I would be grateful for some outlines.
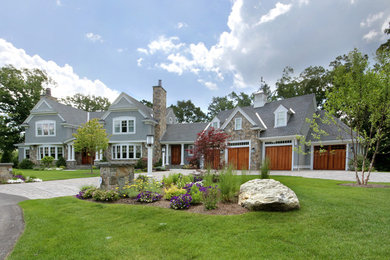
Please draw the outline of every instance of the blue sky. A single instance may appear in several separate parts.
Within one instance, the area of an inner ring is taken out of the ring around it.
[[[390,1],[339,0],[317,1],[308,0],[272,1],[237,0],[233,1],[216,0],[212,1],[105,1],[101,0],[81,1],[62,0],[42,1],[3,0],[0,5],[1,14],[0,33],[0,65],[11,64],[17,67],[37,67],[45,70],[58,84],[52,88],[54,96],[66,96],[78,92],[105,96],[113,100],[122,90],[138,99],[152,99],[152,87],[161,78],[168,93],[168,105],[179,100],[190,99],[205,111],[212,97],[225,95],[233,91],[250,93],[258,88],[261,75],[273,87],[276,80],[281,76],[283,68],[288,65],[293,67],[297,73],[311,65],[327,66],[336,56],[346,53],[356,47],[371,56],[380,43],[386,40],[383,30],[390,20]]]

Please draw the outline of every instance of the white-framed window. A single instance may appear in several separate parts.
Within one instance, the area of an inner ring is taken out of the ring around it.
[[[113,133],[116,134],[133,134],[136,132],[135,127],[136,129],[136,125],[135,118],[133,117],[118,117],[113,119]]]
[[[173,122],[173,118],[171,117],[169,117],[169,124],[172,124]]]
[[[36,122],[36,136],[55,136],[56,134],[56,122],[52,120],[42,120]]]
[[[214,129],[218,129],[219,127],[219,122],[217,121],[213,122],[212,121],[212,126]]]
[[[235,130],[241,130],[242,128],[242,118],[240,117],[241,118],[236,118],[235,121]]]
[[[59,157],[63,157],[63,148],[62,146],[48,145],[40,145],[42,146],[38,146],[37,153],[37,159],[40,160],[44,157],[47,156],[51,156],[56,160],[58,160]]]
[[[26,159],[30,159],[30,148],[29,147],[25,147],[24,150],[24,158]]]
[[[142,146],[139,144],[115,144],[111,146],[112,158],[113,160],[126,159],[138,159],[142,157]]]
[[[189,145],[188,148],[188,156],[193,156],[194,154],[194,145]]]
[[[286,126],[287,124],[287,113],[284,111],[280,111],[276,113],[276,118],[275,127],[279,127]]]

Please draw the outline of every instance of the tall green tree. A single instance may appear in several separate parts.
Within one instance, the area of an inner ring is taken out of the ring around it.
[[[177,118],[179,123],[188,123],[199,122],[203,122],[207,121],[207,117],[205,113],[198,107],[197,107],[193,104],[191,100],[183,100],[181,101],[177,101],[177,105],[171,105],[172,108]]]
[[[223,96],[225,97],[213,97],[211,102],[208,107],[208,118],[211,119],[215,117],[220,111],[228,110],[234,108],[234,104],[233,101],[228,98],[228,96]]]
[[[355,177],[358,184],[367,184],[374,164],[375,158],[379,151],[381,142],[385,139],[387,134],[386,130],[390,128],[390,56],[389,52],[385,52],[380,56],[377,57],[378,62],[374,67],[374,69],[369,67],[368,58],[356,49],[345,57],[347,62],[343,65],[339,65],[335,68],[333,81],[334,87],[332,91],[327,93],[327,101],[324,105],[330,116],[341,116],[350,128],[348,133],[352,141],[354,158]],[[363,163],[361,172],[358,175],[357,159],[358,146],[364,146]],[[370,162],[368,168],[367,174],[365,174],[365,162],[367,158]],[[346,129],[338,129],[342,132]]]
[[[74,145],[75,151],[80,152],[85,151],[90,158],[91,173],[93,173],[93,165],[94,161],[93,158],[97,151],[98,152],[103,151],[107,149],[109,140],[107,133],[102,124],[99,123],[97,118],[95,118],[82,125],[81,127],[76,130],[78,131],[72,135],[75,137]]]
[[[143,99],[140,101],[140,102],[150,108],[153,108],[153,103],[147,100]]]
[[[278,99],[284,99],[313,93],[316,94],[317,105],[321,107],[323,106],[326,98],[326,92],[330,89],[332,85],[330,72],[321,66],[310,66],[305,69],[300,73],[298,77],[293,76],[294,72],[293,68],[288,66],[284,68],[282,76],[276,83],[275,98]]]
[[[233,91],[228,95],[233,102],[235,108],[237,106],[241,107],[250,106],[252,103],[254,98],[253,94],[249,95],[243,92],[241,92],[238,94]]]
[[[70,105],[76,108],[81,109],[85,111],[92,112],[102,110],[107,110],[111,104],[108,99],[109,98],[99,96],[91,95],[85,95],[78,93],[74,94],[76,95],[66,97],[61,99],[61,101],[65,104]]]
[[[29,115],[31,110],[39,100],[45,86],[54,82],[49,78],[45,72],[38,69],[18,69],[10,65],[0,68],[0,150],[6,153],[13,152],[15,143],[23,142],[22,127],[20,126]]]
[[[388,51],[386,52],[390,51],[390,37],[385,43],[381,44],[377,50],[377,54],[379,55],[379,52]],[[390,36],[390,21],[389,23],[389,27],[384,30],[384,32],[385,34]]]

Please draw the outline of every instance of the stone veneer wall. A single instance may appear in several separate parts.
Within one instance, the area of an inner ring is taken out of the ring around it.
[[[6,181],[12,178],[12,169],[13,163],[0,163],[0,182],[3,181],[5,182]]]
[[[121,163],[104,162],[98,164],[100,168],[101,183],[100,188],[107,190],[111,190],[117,187],[121,188],[128,183],[132,183],[134,180],[134,165],[129,163],[119,162]]]
[[[258,130],[251,130],[252,124],[239,112],[237,112],[233,119],[229,122],[225,129],[225,132],[230,135],[228,141],[250,140],[251,142],[249,149],[250,157],[251,157],[250,164],[250,169],[255,170],[259,169],[261,164],[261,153],[260,140],[258,140]],[[242,118],[242,130],[234,130],[235,126],[235,119],[240,117]],[[225,155],[224,153],[221,157],[224,162]],[[254,152],[252,152],[252,148],[255,148]]]
[[[160,140],[166,130],[166,90],[160,85],[158,86],[154,86],[153,89],[153,114],[154,118],[158,121],[158,123],[154,128],[154,141],[153,156],[153,160],[154,162],[160,160],[162,154]]]

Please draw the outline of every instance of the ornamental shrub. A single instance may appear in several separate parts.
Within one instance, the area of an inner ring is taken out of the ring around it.
[[[215,209],[217,208],[218,198],[218,191],[217,186],[207,186],[209,187],[204,187],[200,188],[200,190],[202,193],[202,201],[206,210],[210,210]]]
[[[41,161],[45,167],[50,167],[52,164],[54,160],[55,159],[51,156],[46,156],[42,158]]]
[[[183,209],[187,209],[189,208],[192,201],[192,199],[191,195],[187,194],[182,194],[178,196],[173,196],[170,201],[171,202],[170,207],[177,210]]]
[[[197,185],[192,185],[192,186],[189,193],[190,194],[192,199],[191,204],[193,205],[200,204],[202,201],[202,193],[199,189],[199,186]]]
[[[151,203],[159,200],[163,197],[159,193],[150,191],[146,191],[139,193],[137,197],[137,201],[147,203]]]
[[[163,182],[165,187],[170,187],[173,183],[173,185],[177,185],[180,188],[184,187],[187,184],[193,182],[193,176],[186,176],[180,173],[174,173],[176,174],[171,174],[166,177],[164,175],[163,180]]]
[[[93,192],[92,197],[93,199],[97,201],[115,201],[119,199],[119,195],[116,191],[112,190],[107,190],[97,189]]]
[[[185,189],[179,188],[176,186],[172,184],[170,187],[171,188],[164,188],[165,198],[167,200],[171,200],[171,198],[175,196],[179,196],[183,194],[185,194],[188,192]]]
[[[33,169],[34,165],[34,163],[30,160],[26,158],[27,159],[23,159],[19,164],[19,168],[22,169]]]
[[[83,199],[87,199],[92,198],[93,194],[97,189],[96,187],[91,187],[91,188],[84,190],[83,196],[82,194]]]
[[[234,176],[233,173],[231,166],[221,171],[219,177],[219,187],[222,201],[226,202],[230,202],[233,201],[236,194],[238,192],[240,183],[239,184],[239,179]]]
[[[269,179],[270,165],[270,160],[267,156],[263,162],[260,168],[261,173],[260,178],[263,179]]]
[[[142,169],[147,168],[147,158],[140,158],[135,165],[135,169]]]
[[[64,158],[65,157],[60,156],[57,161],[56,164],[56,165],[59,169],[61,166],[66,167],[66,162]]]

